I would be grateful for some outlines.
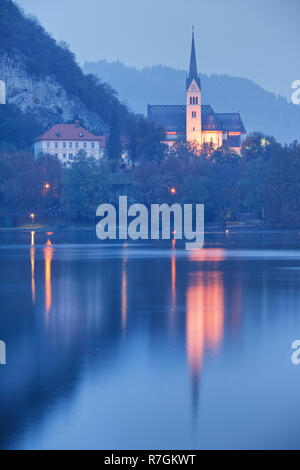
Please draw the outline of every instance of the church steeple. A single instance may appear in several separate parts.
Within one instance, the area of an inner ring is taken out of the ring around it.
[[[189,74],[186,83],[186,142],[195,142],[200,148],[202,144],[202,121],[201,98],[201,84],[197,69],[195,46],[194,35],[194,29],[193,27],[192,42]]]
[[[194,78],[199,88],[200,91],[201,89],[201,85],[200,76],[198,75],[197,66],[194,36],[194,28],[193,26],[192,39],[191,53],[190,62],[189,75],[188,75],[186,87],[188,89]]]

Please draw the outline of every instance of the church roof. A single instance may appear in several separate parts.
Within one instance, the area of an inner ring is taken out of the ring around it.
[[[167,132],[185,133],[186,127],[186,105],[148,105],[148,119],[165,128]],[[201,105],[202,127],[202,131],[228,131],[245,133],[246,131],[239,113],[215,113],[210,105]]]
[[[199,74],[198,76],[197,66],[194,37],[194,33],[193,31],[192,40],[191,52],[190,63],[189,74],[187,78],[186,87],[187,90],[190,86],[193,80],[195,80],[199,89],[201,90],[201,82]]]
[[[186,126],[186,105],[148,105],[148,116],[149,120],[154,122],[166,129],[166,131],[173,132],[184,133]]]
[[[217,115],[220,121],[222,128],[222,130],[226,131],[246,133],[246,130],[244,126],[243,122],[239,113],[218,113]]]

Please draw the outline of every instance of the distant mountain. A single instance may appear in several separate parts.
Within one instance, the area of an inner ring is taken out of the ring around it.
[[[248,132],[260,131],[266,134],[275,136],[280,142],[300,141],[300,107],[289,103],[285,98],[277,96],[265,90],[248,79],[222,75],[202,75],[203,104],[211,104],[215,112],[240,112]],[[109,63],[102,60],[98,62],[85,62],[83,69],[86,73],[93,73],[111,84],[118,92],[121,100],[125,100],[133,111],[146,114],[147,104],[185,104],[185,86],[186,72],[159,65],[139,70],[127,67],[119,62]]]

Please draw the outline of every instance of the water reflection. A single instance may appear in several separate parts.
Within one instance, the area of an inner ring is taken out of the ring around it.
[[[31,231],[31,245],[30,252],[31,272],[31,285],[32,299],[32,303],[35,304],[35,246],[34,248],[35,240],[35,232],[33,231]]]
[[[126,253],[123,255],[122,266],[122,280],[121,305],[122,325],[123,332],[125,332],[126,328],[127,320],[127,263],[128,259]],[[127,246],[125,243],[125,251]]]
[[[197,407],[198,388],[203,364],[204,353],[206,348],[211,352],[216,353],[221,345],[224,328],[224,295],[223,276],[221,270],[203,270],[203,265],[200,264],[201,271],[192,272],[190,276],[187,292],[186,309],[186,338],[188,363],[193,385],[193,397],[194,407]],[[218,263],[224,260],[224,254],[223,250],[215,250],[211,253],[212,250],[202,250],[198,252],[190,252],[189,256],[192,261],[197,261],[203,263],[210,261],[210,267],[216,267]]]
[[[176,241],[174,238],[172,241],[171,268],[171,294],[172,298],[171,311],[170,319],[171,327],[172,331],[174,328],[175,319],[176,307]]]
[[[289,346],[300,326],[300,293],[299,258],[268,258],[264,250],[264,259],[249,257],[244,247],[238,246],[238,256],[220,247],[225,238],[223,233],[212,240],[212,247],[196,252],[184,252],[179,240],[144,248],[145,244],[104,244],[86,241],[86,233],[79,242],[72,234],[52,234],[31,234],[31,243],[27,231],[22,242],[14,248],[6,234],[5,249],[0,249],[0,333],[9,346],[8,368],[0,368],[0,420],[6,424],[0,430],[0,448],[53,448],[61,447],[96,448],[228,448],[232,445],[249,448],[269,437],[268,443],[289,446],[289,426],[296,428],[298,418],[296,390],[300,387],[300,372],[289,364]],[[279,424],[268,429],[267,424],[278,418]],[[45,327],[45,312],[49,324]],[[260,249],[259,243],[251,248]],[[197,409],[202,409],[198,419]]]
[[[51,266],[53,255],[53,247],[50,239],[48,239],[46,245],[44,249],[45,273],[45,301],[46,319],[47,323],[49,321],[49,317],[52,301],[52,297],[51,270]]]

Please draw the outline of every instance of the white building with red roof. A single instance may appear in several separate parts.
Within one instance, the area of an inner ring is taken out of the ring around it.
[[[80,121],[75,121],[74,123],[66,124],[56,124],[34,140],[34,157],[36,158],[42,154],[47,154],[55,156],[66,166],[71,163],[80,150],[85,152],[88,157],[93,157],[97,159],[102,158],[104,154],[105,144],[105,136],[97,136],[80,126]]]

